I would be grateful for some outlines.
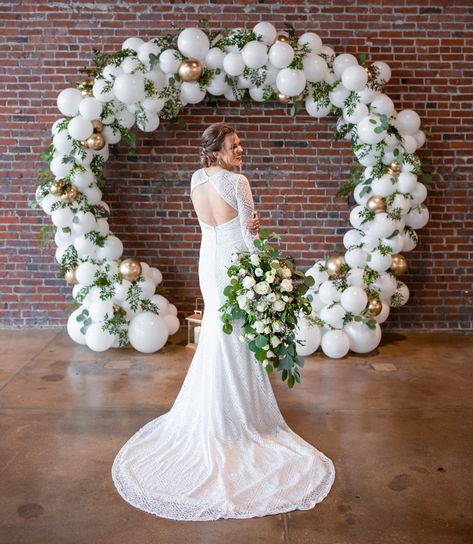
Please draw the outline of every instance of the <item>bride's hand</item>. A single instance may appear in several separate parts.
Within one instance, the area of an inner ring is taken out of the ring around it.
[[[259,218],[256,211],[253,214],[253,218],[247,221],[247,226],[250,232],[254,235],[258,233],[259,232],[260,224]]]

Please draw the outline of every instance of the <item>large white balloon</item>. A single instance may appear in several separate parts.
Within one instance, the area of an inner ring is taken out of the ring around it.
[[[103,246],[98,249],[97,253],[100,258],[105,258],[111,260],[116,260],[122,255],[123,251],[123,244],[120,239],[113,235],[109,235],[106,239]]]
[[[72,138],[81,141],[91,136],[93,132],[93,126],[90,120],[86,119],[80,115],[71,119],[68,126],[68,132]]]
[[[346,314],[345,310],[339,303],[326,306],[320,310],[320,318],[327,324],[337,329],[341,329],[343,326],[343,320]]]
[[[122,102],[126,104],[131,104],[139,101],[145,98],[144,81],[142,75],[138,74],[123,73],[116,78],[113,88],[115,96]]]
[[[229,52],[224,58],[223,65],[225,72],[231,76],[240,76],[243,72],[245,68],[245,63],[241,54],[236,52]]]
[[[380,142],[387,134],[386,130],[380,128],[381,124],[380,118],[376,115],[370,115],[361,120],[361,121],[358,125],[358,136],[360,140],[364,143],[369,144],[375,144]],[[376,128],[379,132],[374,132]]]
[[[305,101],[305,107],[308,114],[313,117],[319,118],[327,116],[330,112],[332,108],[332,104],[325,104],[319,101],[314,100],[310,95]]]
[[[406,216],[406,225],[416,230],[424,227],[427,223],[429,219],[429,211],[423,204],[419,206],[410,210]]]
[[[348,353],[350,347],[349,343],[349,339],[347,335],[341,330],[336,329],[327,331],[322,337],[321,346],[323,351],[328,357],[336,359],[343,357]]]
[[[137,314],[131,321],[129,325],[128,334],[129,340],[132,346],[137,350],[144,353],[152,353],[157,351],[163,347],[168,339],[169,331],[167,323],[164,319],[152,312],[147,311]]]
[[[381,338],[381,328],[377,322],[374,329],[372,329],[362,322],[352,321],[345,326],[343,330],[348,337],[349,341],[350,349],[351,350],[357,353],[367,353],[372,351],[379,345]]]
[[[297,354],[303,357],[308,356],[315,352],[320,345],[321,335],[320,328],[317,326],[310,323],[305,316],[298,319],[296,330],[296,347]],[[302,341],[303,345],[297,343],[297,341]]]
[[[92,323],[87,329],[85,336],[86,342],[88,347],[94,351],[98,352],[102,352],[107,350],[111,348],[115,340],[115,335],[110,334],[109,332],[102,329],[103,323]]]
[[[188,103],[192,104],[196,104],[200,102],[205,98],[206,92],[201,90],[199,84],[196,82],[182,82],[181,87],[181,95]]]
[[[277,36],[277,32],[275,28],[271,23],[267,22],[261,22],[256,24],[253,30],[256,35],[261,35],[263,42],[267,45],[271,45],[275,40]]]
[[[361,287],[355,286],[350,286],[342,293],[340,301],[341,301],[341,304],[345,310],[352,313],[356,315],[360,313],[366,307],[368,300],[367,294]]]
[[[82,98],[80,90],[76,88],[67,88],[60,92],[57,98],[57,105],[62,114],[69,117],[78,115],[79,110],[79,106],[82,100]]]
[[[306,77],[303,70],[298,70],[290,68],[284,68],[277,74],[276,84],[279,91],[287,96],[296,96],[300,94],[304,89],[306,84]]]
[[[358,61],[353,55],[349,54],[339,54],[335,59],[333,63],[333,69],[336,76],[341,77],[346,68],[350,66],[358,66]]]
[[[271,47],[269,51],[269,60],[273,66],[280,69],[285,68],[294,60],[295,53],[291,45],[285,42],[275,42]]]
[[[331,280],[327,280],[322,283],[319,288],[319,295],[321,299],[325,304],[329,304],[335,301],[339,301],[341,297],[341,293],[337,289],[335,285]]]
[[[246,44],[243,48],[241,54],[244,61],[247,66],[252,69],[257,69],[261,67],[267,63],[268,57],[267,51],[267,47],[264,43],[257,41],[251,41]]]
[[[320,37],[316,33],[310,32],[306,32],[299,37],[298,41],[298,45],[302,46],[307,44],[309,48],[311,53],[318,54],[322,52],[322,41]]]
[[[103,107],[101,102],[97,99],[93,97],[86,97],[81,101],[79,108],[80,115],[86,119],[91,120],[99,119],[102,112]]]
[[[346,67],[341,76],[342,83],[344,87],[351,91],[361,91],[365,86],[368,80],[368,75],[366,71],[362,66],[356,65],[353,65]]]
[[[303,62],[303,66],[307,81],[312,82],[319,82],[323,80],[327,73],[328,67],[326,61],[316,53],[310,53],[304,57]]]
[[[206,34],[198,28],[186,28],[179,34],[177,43],[179,51],[186,57],[192,57],[203,61],[209,51],[209,40]]]

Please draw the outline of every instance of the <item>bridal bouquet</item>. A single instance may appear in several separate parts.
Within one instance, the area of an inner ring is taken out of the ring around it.
[[[255,239],[254,244],[258,252],[250,254],[246,252],[237,252],[232,255],[232,264],[227,271],[230,281],[223,291],[227,299],[220,309],[224,332],[230,334],[234,330],[231,321],[243,318],[241,341],[247,342],[257,361],[262,364],[268,373],[276,369],[282,372],[282,380],[286,381],[289,388],[294,386],[295,381],[300,382],[300,372],[298,367],[303,367],[305,361],[296,352],[296,334],[297,316],[302,313],[308,316],[313,312],[310,301],[305,295],[309,287],[314,284],[314,279],[296,270],[293,263],[289,260],[280,256],[278,250],[270,245],[271,237],[278,241],[281,237],[273,232],[269,237],[267,229],[260,229],[260,239]]]

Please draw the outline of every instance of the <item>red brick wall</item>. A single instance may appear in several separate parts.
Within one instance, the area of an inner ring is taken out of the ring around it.
[[[393,311],[384,328],[471,329],[472,249],[472,189],[468,187],[467,173],[473,161],[471,141],[473,84],[472,54],[473,4],[469,1],[428,0],[421,2],[383,1],[261,2],[204,1],[185,3],[136,1],[66,2],[30,1],[0,3],[1,78],[0,171],[2,182],[2,204],[0,208],[0,239],[3,269],[0,278],[0,323],[4,326],[64,326],[72,290],[59,275],[54,256],[55,245],[38,248],[38,230],[50,220],[41,210],[30,210],[27,202],[35,196],[37,170],[45,166],[37,157],[50,143],[50,124],[60,116],[56,106],[57,93],[72,83],[83,79],[77,70],[90,64],[93,47],[112,52],[120,49],[123,40],[134,35],[147,39],[172,31],[172,26],[198,26],[199,18],[208,18],[210,28],[249,26],[266,19],[282,30],[286,20],[299,32],[314,31],[337,53],[367,54],[367,61],[382,60],[389,63],[394,74],[386,89],[397,109],[414,108],[433,135],[419,153],[426,162],[433,161],[432,192],[426,201],[432,216],[428,225],[421,230],[418,248],[406,254],[410,269],[404,280],[412,292],[408,305]],[[302,112],[293,121],[286,107],[275,103],[254,106],[250,114],[218,98],[218,106],[187,106],[182,116],[185,126],[167,121],[152,135],[137,132],[138,160],[126,160],[126,144],[116,146],[116,157],[109,160],[105,171],[108,181],[104,199],[112,206],[111,229],[125,243],[125,256],[136,256],[161,269],[172,300],[178,307],[180,319],[189,312],[198,293],[197,263],[200,232],[189,198],[189,175],[198,167],[198,137],[207,124],[224,118],[237,127],[247,152],[245,171],[250,180],[263,225],[284,235],[284,248],[304,269],[330,252],[343,249],[342,234],[348,226],[349,207],[346,200],[335,196],[341,182],[346,178],[353,158],[347,142],[333,142],[334,118],[317,121]]]

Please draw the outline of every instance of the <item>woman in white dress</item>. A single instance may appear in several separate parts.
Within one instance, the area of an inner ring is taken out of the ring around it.
[[[278,407],[268,375],[245,343],[240,341],[241,328],[235,323],[232,335],[224,334],[218,310],[226,300],[223,291],[229,280],[226,272],[234,251],[254,251],[252,234],[260,223],[254,217],[254,205],[250,186],[246,177],[240,174],[243,152],[239,138],[233,129],[224,123],[218,123],[207,128],[203,135],[201,158],[203,167],[193,174],[191,182],[191,197],[202,232],[199,260],[199,280],[205,307],[198,346],[180,391],[170,411],[148,423],[132,436],[121,449],[113,463],[112,474],[116,489],[126,501],[137,508],[164,518],[198,521],[226,518],[248,518],[312,508],[324,499],[333,484],[335,471],[332,461],[289,428]]]

